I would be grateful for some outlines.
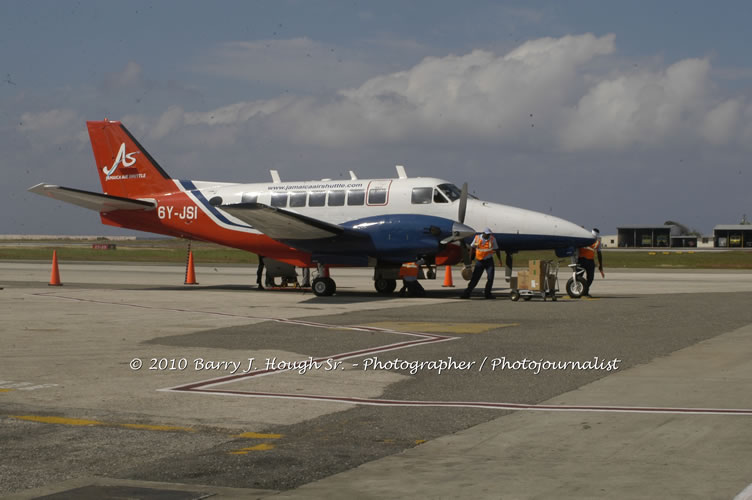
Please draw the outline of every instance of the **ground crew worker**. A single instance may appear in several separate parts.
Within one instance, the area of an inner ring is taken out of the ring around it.
[[[579,248],[578,253],[578,265],[584,268],[586,272],[586,285],[582,295],[590,297],[589,289],[594,279],[595,263],[595,257],[597,252],[598,262],[598,268],[602,276],[604,276],[603,269],[603,260],[601,250],[601,241],[598,228],[595,228],[591,231],[596,240],[595,242],[589,246]]]
[[[486,228],[482,234],[476,235],[471,245],[475,250],[475,254],[476,262],[471,279],[466,289],[460,298],[469,299],[473,289],[475,288],[485,270],[487,277],[487,281],[485,287],[485,299],[493,299],[496,297],[491,293],[495,272],[495,263],[493,258],[494,252],[501,261],[501,254],[496,240],[490,228]]]
[[[400,270],[400,276],[403,281],[403,285],[399,292],[399,297],[404,297],[406,293],[411,296],[421,297],[425,295],[425,291],[421,284],[417,281],[420,273],[420,267],[425,263],[421,258],[417,261],[403,264]]]
[[[262,278],[265,265],[264,260],[264,256],[260,255],[258,255],[257,281],[256,279],[256,281],[259,289],[264,289],[264,287],[262,283]]]

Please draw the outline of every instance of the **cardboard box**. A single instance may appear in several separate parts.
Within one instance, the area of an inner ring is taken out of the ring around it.
[[[545,262],[541,260],[530,260],[528,265],[531,280],[534,279],[538,281],[541,279],[545,270]]]
[[[530,289],[530,280],[529,271],[525,270],[519,270],[517,277],[517,289],[526,290]]]
[[[544,275],[546,266],[545,261],[539,260],[530,260],[529,263],[528,269],[530,280],[530,285],[529,289],[533,291],[543,291],[544,287],[544,281],[545,277]]]

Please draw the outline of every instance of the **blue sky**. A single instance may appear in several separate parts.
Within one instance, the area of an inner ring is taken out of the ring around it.
[[[748,199],[752,145],[752,66],[748,53],[752,5],[747,2],[482,2],[87,2],[0,2],[0,159],[0,233],[124,234],[100,225],[96,214],[26,193],[26,188],[41,181],[99,191],[84,121],[106,117],[121,120],[170,174],[178,178],[247,182],[268,180],[268,170],[275,167],[287,181],[340,176],[353,169],[362,177],[394,176],[394,164],[405,164],[409,175],[437,176],[469,185],[482,198],[554,214],[611,233],[620,225],[676,220],[707,233],[718,223],[734,223],[752,210]]]

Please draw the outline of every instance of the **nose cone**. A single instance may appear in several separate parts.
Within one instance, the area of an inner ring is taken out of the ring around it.
[[[571,222],[551,215],[510,206],[475,200],[468,200],[468,223],[476,227],[491,227],[500,245],[504,248],[520,250],[540,250],[588,246],[596,240],[589,231]]]
[[[476,232],[473,228],[466,225],[462,223],[454,221],[452,228],[453,238],[456,240],[464,239],[468,237],[474,236]]]
[[[472,228],[462,223],[454,221],[452,227],[452,234],[441,241],[442,244],[446,244],[453,241],[458,241],[475,235],[476,231]]]
[[[591,232],[584,228],[568,221],[562,219],[556,218],[558,222],[557,225],[561,226],[561,230],[564,232],[563,236],[572,240],[571,246],[579,247],[591,245],[596,239]]]

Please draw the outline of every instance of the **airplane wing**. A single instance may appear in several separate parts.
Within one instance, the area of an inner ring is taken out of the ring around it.
[[[100,212],[109,212],[117,210],[151,210],[156,208],[156,202],[152,201],[126,198],[59,186],[55,185],[40,183],[28,189],[28,191],[62,201]]]
[[[247,223],[273,239],[280,240],[306,240],[327,238],[337,236],[350,231],[338,225],[332,224],[313,218],[282,209],[258,203],[242,203],[238,204],[224,205],[219,206],[220,209]]]

